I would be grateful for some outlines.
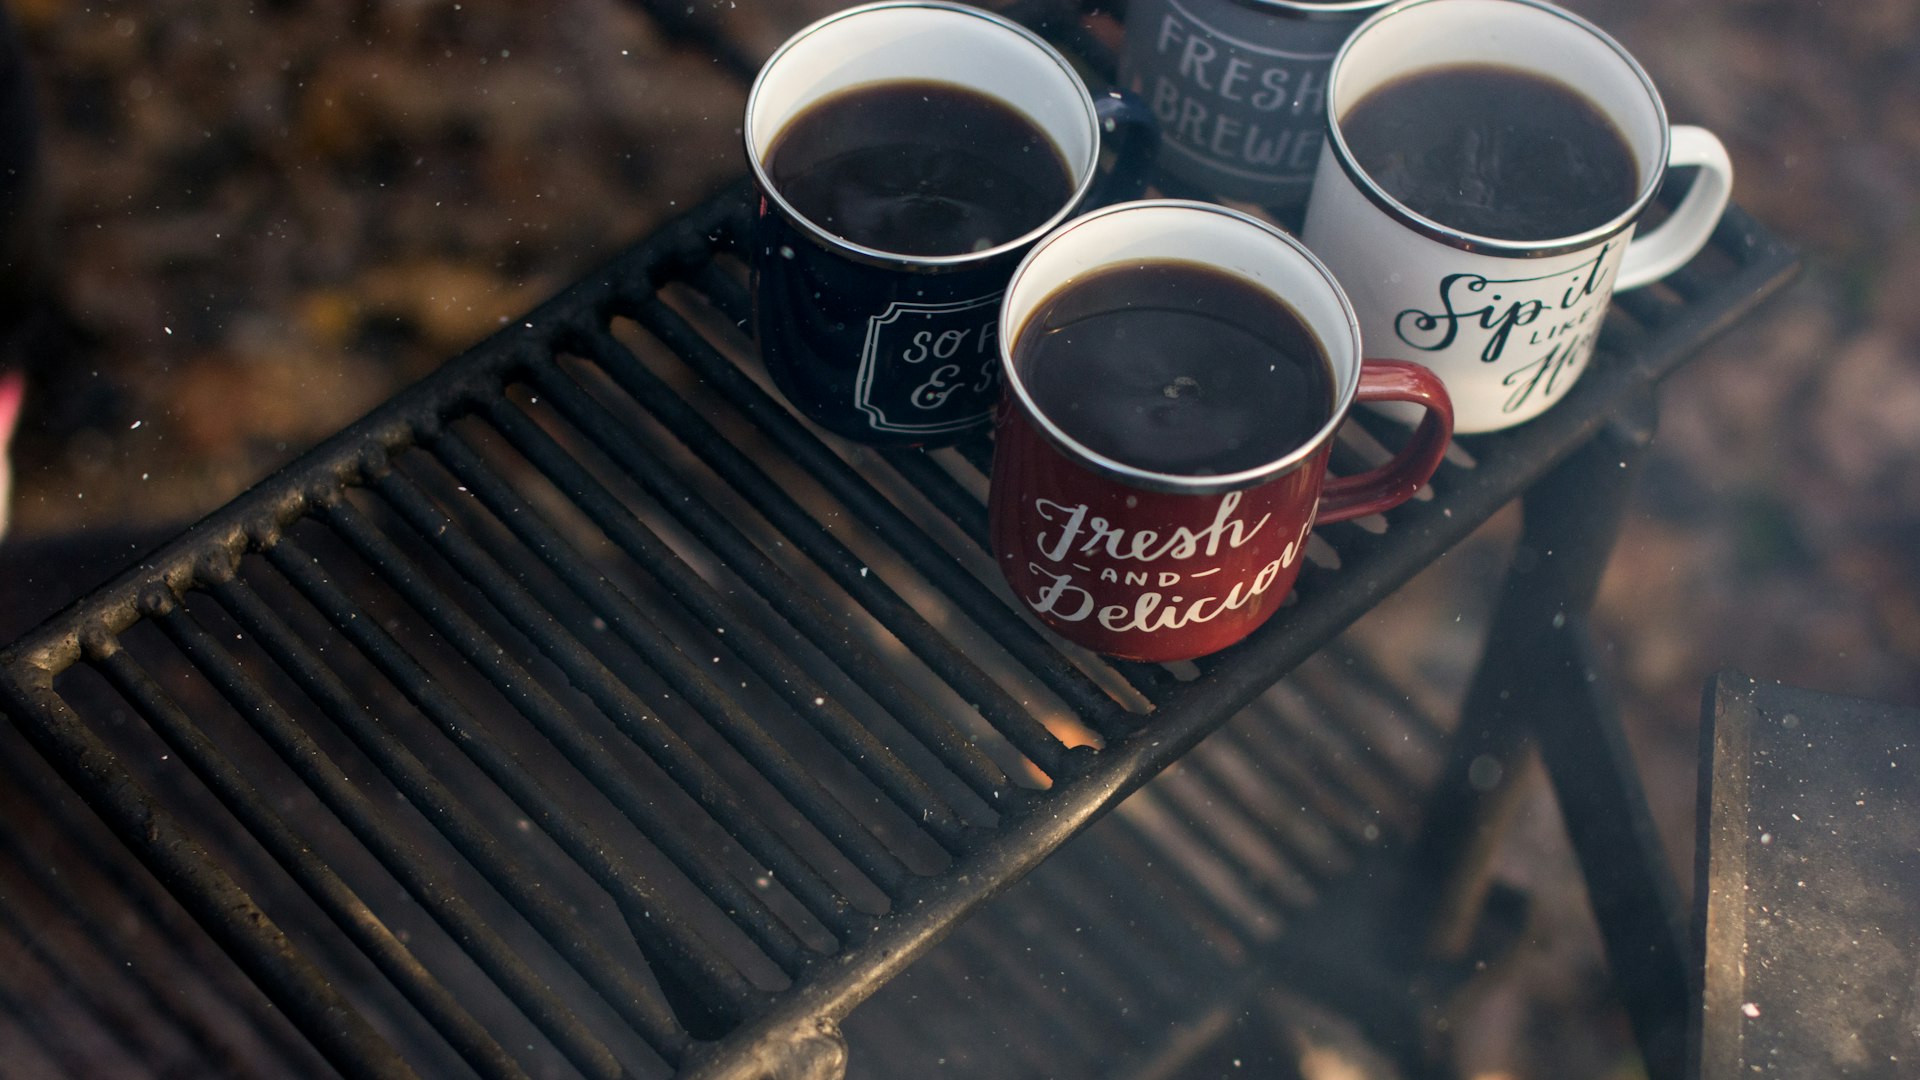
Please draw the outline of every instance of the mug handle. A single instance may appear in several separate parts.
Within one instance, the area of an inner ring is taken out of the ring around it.
[[[1423,365],[1397,360],[1366,360],[1362,366],[1355,402],[1397,401],[1423,405],[1427,412],[1407,445],[1388,463],[1351,477],[1329,478],[1323,487],[1316,517],[1317,524],[1330,524],[1390,509],[1408,500],[1430,479],[1444,457],[1452,435],[1453,417],[1452,403],[1439,377]]]
[[[1664,278],[1693,258],[1709,240],[1730,199],[1733,177],[1732,162],[1723,144],[1714,134],[1702,128],[1683,125],[1672,127],[1668,168],[1698,166],[1699,172],[1687,194],[1666,220],[1643,236],[1636,237],[1627,247],[1616,279],[1615,290],[1636,288]]]
[[[1082,211],[1139,198],[1145,191],[1157,149],[1158,122],[1146,102],[1130,92],[1117,89],[1094,95],[1095,116],[1100,127],[1102,145],[1113,153],[1113,161],[1107,172],[1096,180],[1084,203]]]

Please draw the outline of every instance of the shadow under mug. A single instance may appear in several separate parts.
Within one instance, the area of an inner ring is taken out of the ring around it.
[[[1615,41],[1588,21],[1541,0],[1407,0],[1377,14],[1356,30],[1334,61],[1326,121],[1329,132],[1300,236],[1337,276],[1354,304],[1368,342],[1414,359],[1439,373],[1453,398],[1458,434],[1494,431],[1531,419],[1565,396],[1591,357],[1613,291],[1650,284],[1680,268],[1708,242],[1730,198],[1733,169],[1721,141],[1700,127],[1670,126],[1662,101],[1647,72]],[[1600,111],[1623,138],[1638,170],[1632,203],[1604,224],[1547,240],[1509,240],[1469,233],[1423,216],[1389,194],[1357,161],[1342,125],[1350,110],[1372,91],[1399,78],[1437,68],[1505,68],[1566,86]],[[1671,168],[1698,166],[1695,182],[1670,216],[1640,237],[1634,231]],[[1410,420],[1409,410],[1385,409]]]
[[[1113,94],[1095,98],[1065,58],[1032,31],[995,14],[944,0],[894,0],[854,7],[822,19],[794,35],[765,62],[748,95],[743,134],[760,197],[751,243],[755,331],[769,375],[791,404],[810,420],[840,435],[867,443],[917,445],[947,443],[989,422],[1000,392],[996,333],[1000,300],[1014,266],[1035,241],[1093,200],[1104,132],[1114,136],[1119,159],[1102,187],[1138,189],[1141,162],[1123,145],[1149,124],[1142,110]],[[784,130],[810,107],[843,90],[893,82],[946,84],[986,95],[1031,122],[1053,146],[1068,169],[1070,194],[1051,215],[1022,234],[982,250],[920,256],[884,251],[847,239],[798,210],[772,179],[767,157]]]
[[[990,532],[997,564],[1020,602],[1061,637],[1098,653],[1146,662],[1189,659],[1220,650],[1244,638],[1278,610],[1297,578],[1311,527],[1390,509],[1414,495],[1438,466],[1449,441],[1452,414],[1440,380],[1417,364],[1362,359],[1361,335],[1351,307],[1331,273],[1298,241],[1256,218],[1212,204],[1177,199],[1122,203],[1084,215],[1042,240],[1016,270],[1002,310],[1000,338],[1007,394],[998,413],[989,500]],[[1284,304],[1322,349],[1332,392],[1328,419],[1305,440],[1255,467],[1217,475],[1182,475],[1141,468],[1093,449],[1071,436],[1035,398],[1018,346],[1023,329],[1056,291],[1090,274],[1156,262],[1185,263],[1236,278]],[[1355,402],[1399,401],[1424,406],[1426,417],[1409,443],[1389,463],[1353,477],[1328,478],[1327,462],[1336,434]]]

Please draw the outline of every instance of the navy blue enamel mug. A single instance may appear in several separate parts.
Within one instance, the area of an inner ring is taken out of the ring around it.
[[[943,0],[897,0],[854,7],[816,22],[791,38],[764,64],[749,94],[743,135],[760,196],[752,246],[755,333],[770,377],[794,409],[841,436],[874,444],[941,444],[988,424],[1000,394],[997,330],[1000,300],[1016,263],[1036,241],[1093,201],[1104,133],[1114,134],[1151,133],[1145,109],[1110,96],[1097,101],[1064,57],[1031,31],[998,15]],[[1116,166],[1101,195],[1120,198],[1140,169]]]

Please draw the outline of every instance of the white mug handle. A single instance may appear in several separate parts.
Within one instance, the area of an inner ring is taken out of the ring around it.
[[[1615,290],[1636,288],[1664,278],[1693,258],[1708,241],[1730,199],[1733,175],[1732,163],[1720,139],[1704,128],[1683,125],[1672,127],[1667,168],[1698,166],[1700,171],[1687,194],[1666,220],[1649,232],[1633,239],[1624,255],[1615,283]]]

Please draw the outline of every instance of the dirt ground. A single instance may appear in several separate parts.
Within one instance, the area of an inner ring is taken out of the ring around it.
[[[439,0],[7,0],[32,64],[43,117],[48,221],[67,352],[38,372],[17,457],[13,544],[112,528],[176,526],[203,514],[744,169],[736,132],[745,86],[712,57],[673,46],[623,0],[517,5]],[[1660,440],[1603,590],[1600,609],[1650,796],[1683,885],[1690,886],[1699,689],[1719,669],[1908,704],[1920,702],[1920,290],[1920,7],[1909,0],[1575,0],[1570,5],[1622,38],[1660,83],[1674,119],[1717,131],[1737,164],[1736,200],[1806,254],[1805,274],[1788,292],[1730,333],[1663,389]],[[1488,990],[1470,1010],[1469,1076],[1571,1076],[1545,1064],[1579,1044],[1594,1076],[1633,1076],[1623,1032],[1603,1004],[1598,953],[1549,796],[1542,789],[1508,851],[1505,873],[1541,894],[1528,978]],[[1490,560],[1468,556],[1416,583],[1368,632],[1426,670],[1459,675],[1473,659],[1467,639],[1432,626],[1484,617]],[[696,0],[754,60],[833,0]],[[1474,544],[1497,551],[1514,524],[1501,518]]]

